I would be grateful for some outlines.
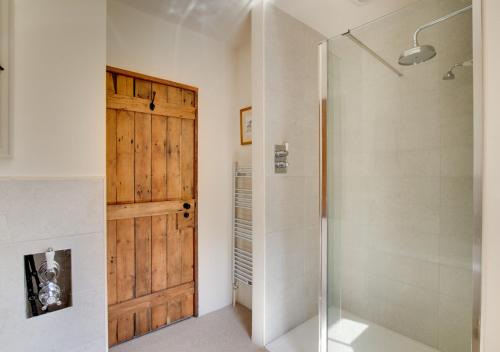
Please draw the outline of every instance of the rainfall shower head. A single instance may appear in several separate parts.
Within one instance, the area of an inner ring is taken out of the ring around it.
[[[429,60],[436,56],[436,51],[434,47],[430,45],[420,45],[418,41],[418,36],[421,31],[453,17],[463,13],[472,9],[472,4],[466,7],[453,12],[449,14],[434,20],[417,28],[413,35],[412,47],[404,51],[400,56],[398,61],[400,65],[408,66],[411,65],[415,65]]]
[[[436,51],[434,47],[430,45],[424,45],[420,46],[418,45],[404,51],[401,55],[398,60],[399,64],[404,66],[415,65],[429,60],[436,56]]]
[[[451,80],[455,79],[455,75],[453,71],[457,68],[468,67],[472,66],[473,64],[473,60],[471,59],[461,63],[457,63],[451,66],[447,72],[445,74],[442,79],[445,80]]]
[[[455,79],[455,75],[452,70],[449,70],[443,77],[442,79],[445,80],[451,80]]]

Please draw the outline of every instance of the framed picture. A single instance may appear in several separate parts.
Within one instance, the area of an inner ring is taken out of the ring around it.
[[[245,107],[247,108],[240,109],[240,137],[241,145],[245,145],[252,144],[252,111],[251,107]]]

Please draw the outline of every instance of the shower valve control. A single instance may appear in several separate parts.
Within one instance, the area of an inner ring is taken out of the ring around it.
[[[274,157],[275,173],[281,173],[279,174],[287,173],[288,165],[289,167],[288,158],[289,153],[288,148],[288,143],[284,143],[279,145],[275,145],[274,153]]]
[[[71,250],[54,250],[50,247],[46,252],[37,253],[24,255],[26,290],[26,313],[28,318],[52,312],[72,306],[71,281]]]
[[[42,311],[45,311],[50,306],[55,304],[59,306],[62,304],[60,299],[61,293],[61,289],[57,283],[57,279],[59,275],[60,270],[60,266],[58,262],[54,260],[55,254],[54,250],[51,247],[45,254],[46,260],[42,263],[38,271],[41,282],[39,286],[40,287],[39,294],[39,299],[42,305]]]

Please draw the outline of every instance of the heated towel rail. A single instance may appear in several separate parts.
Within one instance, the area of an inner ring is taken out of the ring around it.
[[[233,248],[232,254],[233,280],[233,306],[236,301],[236,291],[240,284],[251,286],[252,282],[253,263],[252,252],[253,227],[252,224],[252,168],[240,166],[235,162],[233,170]]]

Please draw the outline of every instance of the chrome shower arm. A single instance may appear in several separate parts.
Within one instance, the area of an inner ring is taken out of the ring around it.
[[[464,63],[457,63],[453,65],[452,65],[449,70],[450,71],[452,71],[456,68],[465,66],[462,64]]]
[[[417,29],[413,35],[413,44],[415,47],[419,45],[418,42],[418,36],[421,31],[451,18],[470,10],[472,10],[472,5],[469,5],[469,6],[462,8],[444,16],[434,20],[419,27]]]

